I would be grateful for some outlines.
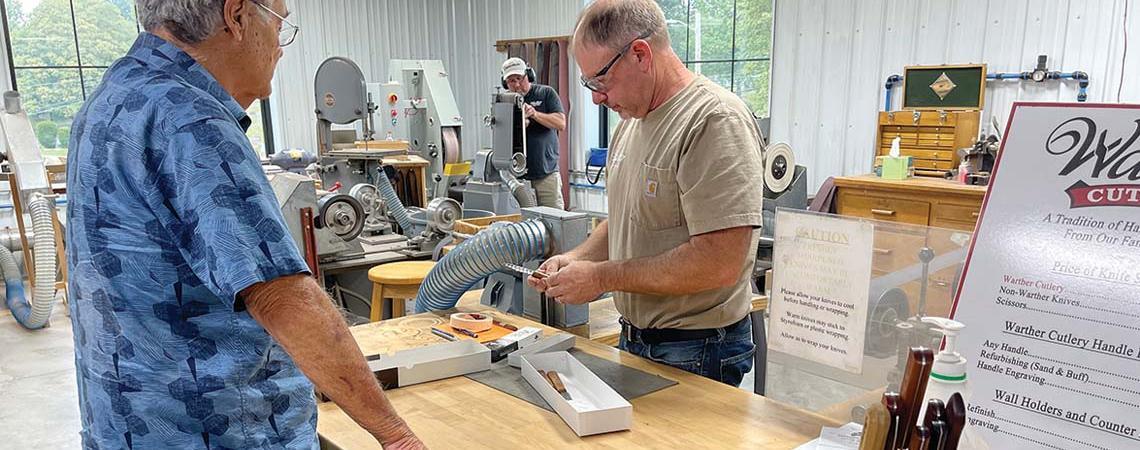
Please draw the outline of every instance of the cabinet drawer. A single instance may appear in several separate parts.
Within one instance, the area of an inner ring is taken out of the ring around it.
[[[951,170],[953,167],[953,162],[951,161],[938,160],[920,159],[915,159],[914,166],[916,169],[939,170]]]
[[[943,203],[934,203],[932,218],[944,219],[962,222],[975,223],[978,219],[980,215],[980,205],[966,205]]]
[[[845,189],[840,189],[836,206],[838,214],[843,215],[868,218],[879,220],[923,225],[927,225],[929,220],[930,206],[929,202],[892,198],[878,197],[856,192],[851,192]]]
[[[931,219],[930,226],[940,228],[964,231],[973,233],[977,222],[972,222],[935,217]]]
[[[953,161],[954,157],[954,153],[947,149],[932,150],[923,148],[908,148],[898,147],[898,153],[904,156],[909,156],[918,159],[942,159],[942,161]],[[879,155],[890,155],[890,148],[885,147],[880,149],[879,150]]]

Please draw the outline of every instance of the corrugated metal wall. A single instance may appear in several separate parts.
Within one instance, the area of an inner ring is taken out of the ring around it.
[[[884,81],[890,74],[900,74],[907,64],[987,63],[989,72],[1021,72],[1035,67],[1037,55],[1048,54],[1050,70],[1086,71],[1091,77],[1087,101],[1140,103],[1140,0],[858,0],[788,0],[776,2],[771,108],[771,138],[790,143],[800,164],[808,165],[813,193],[828,176],[867,173],[872,167],[877,112],[883,108]],[[995,114],[1003,125],[1014,100],[1076,101],[1077,83],[1072,81],[1040,83],[995,80],[988,84],[984,124]],[[1124,43],[1124,2],[1130,1],[1127,25],[1131,43],[1127,62],[1122,60]],[[1122,92],[1117,98],[1122,68],[1126,68]]]
[[[389,59],[442,59],[466,125],[462,132],[464,156],[470,159],[478,148],[490,145],[489,131],[482,123],[482,116],[489,111],[490,95],[499,82],[499,68],[506,56],[496,52],[493,45],[496,40],[570,34],[582,0],[295,0],[290,3],[296,22],[302,29],[295,44],[287,48],[277,71],[272,107],[277,148],[301,147],[314,150],[316,146],[316,128],[313,78],[320,63],[332,56],[345,56],[358,63],[369,81],[387,81]],[[571,117],[572,133],[576,121]]]

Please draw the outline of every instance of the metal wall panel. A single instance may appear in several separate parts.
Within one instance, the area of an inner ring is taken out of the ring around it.
[[[490,96],[498,82],[499,68],[505,57],[493,49],[495,40],[570,34],[582,0],[296,0],[289,2],[293,12],[291,17],[302,29],[297,41],[286,49],[274,82],[273,110],[277,148],[316,148],[316,128],[313,79],[320,63],[332,56],[345,56],[357,62],[369,81],[387,81],[389,59],[440,59],[448,71],[464,123],[461,133],[464,156],[471,159],[477,149],[490,145],[489,131],[482,123],[482,118],[489,110]],[[581,118],[572,117],[570,127],[581,129]]]
[[[1123,61],[1125,0],[858,0],[788,0],[776,2],[772,79],[772,140],[791,143],[799,162],[808,166],[813,192],[828,176],[867,173],[872,167],[877,112],[883,108],[883,84],[889,74],[901,74],[904,66],[916,64],[986,63],[991,72],[1022,72],[1035,66],[1038,54],[1048,54],[1050,70],[1086,71],[1091,77],[1087,101],[1140,103],[1140,11],[1140,2],[1131,0],[1127,26],[1132,46],[1127,61]],[[995,81],[988,84],[983,122],[987,128],[992,114],[1003,124],[1014,101],[1076,101],[1077,83],[1072,81],[1044,83]],[[1122,68],[1126,69],[1122,89],[1118,98]],[[896,94],[894,108],[901,107]]]

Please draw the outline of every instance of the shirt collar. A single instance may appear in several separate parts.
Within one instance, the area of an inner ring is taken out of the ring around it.
[[[187,83],[208,93],[223,105],[243,129],[248,129],[252,121],[246,112],[237,102],[220,84],[213,75],[188,54],[178,47],[162,38],[149,32],[142,32],[126,55],[179,78]]]

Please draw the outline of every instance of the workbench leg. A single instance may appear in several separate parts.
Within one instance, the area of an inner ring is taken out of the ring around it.
[[[377,322],[381,320],[383,308],[383,285],[381,284],[373,283],[371,298],[370,313],[370,322]]]
[[[763,309],[751,312],[753,341],[756,348],[754,356],[754,392],[758,395],[765,396],[766,380],[767,343]]]

